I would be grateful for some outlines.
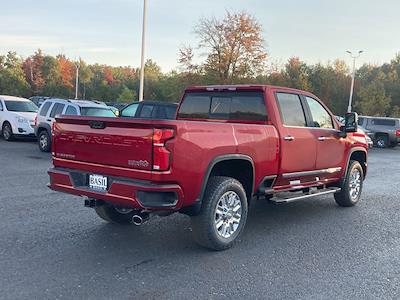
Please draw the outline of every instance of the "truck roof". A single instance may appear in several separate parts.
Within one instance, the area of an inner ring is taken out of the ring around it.
[[[287,91],[296,92],[306,93],[311,94],[307,92],[297,89],[287,87],[279,86],[268,85],[256,84],[241,84],[237,85],[217,85],[195,86],[191,86],[186,89],[186,91],[196,92],[207,91],[220,91],[224,90],[229,91],[244,91],[248,90],[263,91],[269,89],[279,89]]]

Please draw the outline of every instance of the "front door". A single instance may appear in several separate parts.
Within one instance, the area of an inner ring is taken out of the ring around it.
[[[281,178],[279,178],[277,184],[283,186],[289,185],[292,186],[299,186],[309,179],[308,172],[315,170],[315,166],[317,154],[317,143],[312,132],[313,128],[307,127],[306,116],[304,106],[299,95],[285,92],[277,92],[276,98],[281,117],[281,122],[284,126],[280,129],[281,135]]]
[[[321,170],[321,178],[336,178],[340,173],[343,162],[345,151],[345,140],[338,136],[338,129],[335,128],[335,124],[331,115],[320,102],[315,99],[308,97],[304,97],[311,115],[313,127],[312,128],[314,139],[317,143],[316,170]]]

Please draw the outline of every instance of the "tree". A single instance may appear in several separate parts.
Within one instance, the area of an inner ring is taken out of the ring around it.
[[[214,18],[207,18],[201,19],[195,27],[195,32],[199,40],[198,47],[205,51],[206,59],[202,66],[207,75],[220,83],[232,83],[236,80],[245,78],[254,77],[264,72],[267,55],[265,48],[265,42],[262,36],[262,26],[254,17],[249,14],[244,12],[236,13],[227,12],[224,18],[221,20]],[[193,57],[193,53],[190,48],[180,49],[180,58],[181,64],[186,65],[190,64]]]
[[[137,100],[137,96],[135,92],[135,91],[129,89],[128,87],[124,86],[119,96],[118,97],[118,102],[126,103],[130,103]]]
[[[21,59],[17,55],[15,52],[8,52],[6,56],[0,56],[0,94],[5,94],[9,95],[22,96],[26,97],[30,95],[30,87],[28,83],[25,79],[25,75],[23,69],[23,63]]]
[[[283,72],[283,76],[286,82],[288,83],[289,87],[305,90],[310,90],[311,86],[309,79],[309,69],[305,63],[301,61],[298,57],[294,57],[289,59],[287,63]]]
[[[370,116],[387,116],[391,104],[391,100],[390,96],[387,96],[385,90],[383,83],[378,81],[373,82],[360,88],[358,95],[359,99],[358,103],[356,103],[356,107],[362,114]]]

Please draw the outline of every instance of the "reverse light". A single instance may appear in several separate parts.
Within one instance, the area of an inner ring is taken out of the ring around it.
[[[153,136],[153,170],[158,171],[167,171],[170,166],[170,153],[165,145],[166,142],[174,137],[174,129],[154,129]]]

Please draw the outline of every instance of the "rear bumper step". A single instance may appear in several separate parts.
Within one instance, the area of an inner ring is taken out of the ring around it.
[[[341,189],[342,188],[333,187],[329,188],[313,190],[309,192],[299,195],[298,194],[294,196],[279,196],[279,195],[269,200],[272,202],[276,204],[282,204],[289,203],[297,201],[314,197],[328,194],[332,194],[340,191]]]
[[[53,168],[48,170],[50,181],[49,188],[53,190],[79,196],[83,196],[91,199],[102,200],[113,205],[126,208],[131,208],[141,210],[179,210],[183,202],[183,192],[179,185],[175,184],[156,184],[151,182],[135,181],[129,179],[107,176],[110,182],[107,190],[103,192],[96,191],[89,188],[86,181],[88,172],[65,169]],[[90,206],[93,203],[86,203]]]

